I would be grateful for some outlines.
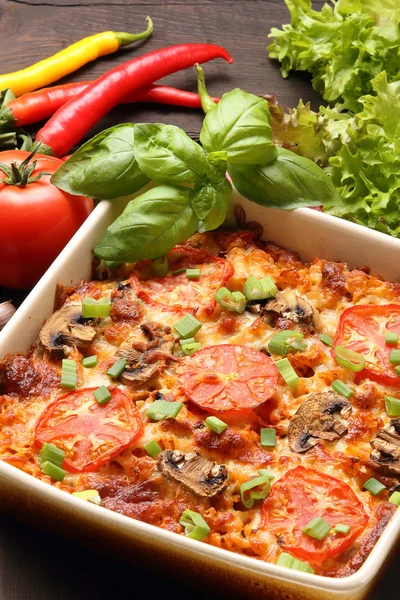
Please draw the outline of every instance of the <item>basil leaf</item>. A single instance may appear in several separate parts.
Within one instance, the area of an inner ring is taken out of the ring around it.
[[[268,103],[266,100],[238,89],[235,89],[223,96],[219,103],[206,114],[200,136],[200,141],[207,152],[226,152],[228,161],[232,163],[245,164],[262,164],[272,160],[276,157],[277,151],[272,139],[272,129],[270,125],[270,116]]]
[[[151,179],[159,183],[175,184],[186,183],[195,183],[206,174],[207,167],[206,156],[200,145],[195,142],[181,129],[175,126],[160,124],[141,124],[135,126],[135,155],[140,168]]]
[[[148,191],[129,202],[122,214],[108,228],[94,249],[96,256],[107,261],[135,262],[144,259],[152,259],[166,254],[174,245],[184,242],[196,231],[198,220],[190,203],[192,189],[178,186],[159,186]]]
[[[216,153],[211,153],[207,156],[208,172],[207,176],[201,183],[209,182],[216,185],[216,184],[223,183],[226,178],[227,164],[226,153],[222,152],[214,152]]]
[[[64,163],[60,166],[52,177],[51,182],[59,188],[69,193],[99,199],[110,199],[128,195],[136,192],[149,182],[149,178],[140,170],[135,158],[134,147],[134,124],[122,124],[103,131],[84,144]]]
[[[232,193],[232,186],[226,178],[220,184],[214,185],[210,183],[206,183],[194,191],[191,202],[194,210],[198,217],[202,221],[201,228],[202,232],[216,229],[225,221],[229,199]]]
[[[323,205],[327,202],[339,202],[340,199],[330,177],[317,165],[309,159],[300,156],[284,148],[278,148],[278,155],[275,160],[265,165],[236,165],[228,164],[228,171],[232,178],[234,185],[242,195],[259,204],[278,209],[294,209],[299,207]]]

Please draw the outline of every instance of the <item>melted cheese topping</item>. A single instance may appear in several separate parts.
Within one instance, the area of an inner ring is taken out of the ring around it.
[[[376,476],[389,487],[395,483],[394,479],[377,475],[370,467],[371,440],[378,429],[388,423],[383,400],[385,393],[395,394],[382,385],[365,380],[355,387],[353,373],[338,366],[319,338],[321,333],[334,337],[342,311],[355,304],[383,304],[400,302],[400,288],[358,271],[350,271],[343,265],[316,259],[310,264],[303,264],[296,255],[270,244],[255,244],[248,232],[196,234],[190,242],[193,246],[225,257],[235,270],[226,285],[231,291],[242,290],[246,278],[271,276],[280,291],[292,291],[305,300],[317,311],[313,327],[269,321],[247,310],[242,314],[226,311],[217,305],[211,314],[198,313],[203,326],[195,337],[203,348],[220,344],[244,345],[263,352],[278,328],[302,329],[308,349],[288,356],[301,382],[290,389],[280,377],[277,392],[259,408],[243,416],[219,415],[230,427],[219,436],[203,426],[208,414],[186,399],[177,384],[177,369],[182,359],[179,343],[174,344],[177,361],[167,360],[160,371],[147,380],[124,384],[122,378],[114,383],[128,394],[140,413],[144,426],[144,434],[133,444],[94,473],[68,473],[61,484],[42,474],[38,464],[38,451],[34,443],[36,421],[48,405],[66,392],[59,387],[61,360],[53,359],[36,343],[27,357],[16,355],[7,357],[0,364],[0,426],[0,458],[68,492],[87,489],[99,489],[103,506],[184,535],[178,519],[186,508],[201,512],[212,530],[204,542],[275,563],[280,552],[279,540],[261,526],[261,500],[248,510],[240,501],[240,485],[258,474],[258,469],[267,468],[274,472],[275,482],[291,468],[301,465],[329,474],[348,484],[363,504],[370,521],[350,550],[314,567],[315,572],[332,576],[343,576],[355,571],[365,559],[393,511],[393,505],[387,503],[387,492],[376,498],[362,488],[367,478]],[[119,347],[129,338],[136,342],[149,341],[140,326],[149,321],[171,328],[181,316],[156,304],[148,304],[134,293],[120,307],[117,281],[92,281],[70,290],[64,302],[79,302],[86,296],[111,296],[115,310],[96,325],[96,336],[84,354],[74,347],[69,356],[78,363],[78,389],[111,384],[105,372],[115,360]],[[356,389],[345,435],[333,442],[320,440],[309,452],[297,453],[290,450],[287,433],[289,424],[307,394],[328,391],[336,378]],[[198,451],[207,459],[226,465],[229,471],[229,487],[219,496],[203,499],[176,482],[165,478],[157,468],[157,460],[148,456],[142,447],[151,440],[157,440],[163,449],[179,450],[185,453]],[[159,392],[168,400],[179,400],[185,405],[176,419],[153,422],[145,415]],[[259,430],[263,427],[275,427],[278,442],[275,448],[261,447]],[[90,370],[81,366],[82,356],[98,355],[98,365]],[[149,287],[157,300],[157,291],[165,298],[162,284],[153,280]],[[167,294],[169,304],[173,306],[181,291],[175,289]],[[116,272],[126,285],[130,273],[122,267]],[[212,275],[212,263],[205,265],[205,272]],[[201,283],[196,283],[196,296],[201,296]]]

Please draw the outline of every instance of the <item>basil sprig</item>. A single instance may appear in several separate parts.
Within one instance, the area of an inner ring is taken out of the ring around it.
[[[106,231],[94,249],[96,256],[107,261],[135,262],[142,259],[157,258],[166,254],[174,245],[184,242],[195,232],[199,222],[191,205],[191,189],[175,185],[160,185],[130,201],[123,212]]]
[[[335,196],[337,192],[332,180],[323,172],[321,168],[312,161],[283,148],[278,148],[277,158],[267,164],[251,165],[240,165],[228,164],[228,171],[236,188],[242,195],[259,204],[279,209],[293,209],[302,206],[318,206],[324,203],[327,198]]]
[[[191,199],[193,209],[199,219],[199,224],[198,229],[200,232],[217,229],[225,220],[228,206],[228,202],[232,192],[232,186],[225,177],[222,183],[216,184],[206,183],[195,189]]]
[[[135,158],[134,145],[134,124],[122,124],[105,130],[81,146],[54,174],[51,179],[52,183],[61,189],[72,194],[98,199],[113,199],[135,193],[144,187],[150,180],[139,167]]]
[[[200,137],[201,145],[189,138],[184,131],[174,126],[159,124],[123,124],[104,131],[85,144],[56,171],[51,180],[56,186],[70,193],[101,199],[110,199],[135,194],[151,180],[159,185],[132,200],[120,216],[106,231],[95,248],[95,254],[104,261],[127,262],[157,258],[166,254],[175,245],[186,241],[196,230],[201,232],[216,229],[224,222],[232,188],[226,176],[227,171],[238,190],[249,199],[263,205],[283,209],[317,205],[335,201],[337,193],[328,175],[312,161],[273,144],[268,101],[237,89],[224,95],[217,105],[207,101],[207,92],[202,82],[202,101],[207,109]]]
[[[268,102],[261,98],[238,89],[235,89],[228,93],[224,94],[220,102],[207,113],[204,120],[200,136],[200,140],[204,148],[208,153],[219,152],[225,152],[228,162],[243,164],[264,164],[275,158],[278,150],[272,140],[272,129],[270,125],[270,115]]]
[[[194,184],[206,177],[208,166],[206,156],[201,146],[195,142],[181,129],[175,126],[159,124],[141,124],[135,126],[135,156],[140,169],[150,178],[158,183],[179,184],[183,182],[187,184]]]

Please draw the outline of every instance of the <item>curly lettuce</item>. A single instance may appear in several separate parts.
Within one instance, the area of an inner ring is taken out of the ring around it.
[[[291,24],[283,25],[282,31],[273,27],[269,37],[276,38],[268,47],[270,57],[278,59],[281,63],[282,76],[287,77],[291,69],[311,72],[313,88],[322,95],[325,100],[341,109],[347,109],[356,113],[360,111],[360,98],[373,92],[371,80],[384,70],[389,82],[400,79],[399,65],[400,57],[400,0],[338,0],[334,7],[325,4],[320,11],[313,10],[311,0],[285,0],[291,15]]]
[[[328,171],[341,197],[341,204],[328,205],[324,208],[331,214],[344,217],[378,230],[399,237],[400,231],[400,81],[388,82],[386,73],[382,72],[370,82],[376,95],[367,95],[359,99],[364,109],[349,121],[346,133],[349,139],[329,161]]]
[[[271,110],[274,141],[297,153],[312,159],[325,169],[330,176],[340,195],[340,202],[325,203],[324,211],[400,238],[400,81],[389,82],[385,71],[371,81],[371,93],[360,98],[360,111],[356,114],[339,112],[333,109],[321,107],[318,113],[311,110],[309,106],[300,102],[297,108],[285,113],[278,106]]]

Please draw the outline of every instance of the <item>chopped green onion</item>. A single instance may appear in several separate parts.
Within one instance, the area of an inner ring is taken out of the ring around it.
[[[103,385],[93,392],[93,394],[95,398],[99,404],[103,404],[107,402],[113,397],[106,386]]]
[[[205,424],[209,429],[218,434],[220,434],[227,429],[228,425],[224,422],[218,418],[214,416],[206,417]]]
[[[394,349],[396,350],[392,350],[390,354],[389,360],[391,364],[398,365],[400,364],[400,350],[398,349]]]
[[[230,309],[240,314],[243,313],[246,307],[247,301],[245,296],[242,292],[238,291],[234,291],[233,293],[232,291],[232,297],[234,304]]]
[[[275,477],[275,475],[270,470],[266,469],[259,469],[258,471],[259,475],[269,477],[270,479],[274,479]]]
[[[323,518],[319,517],[314,517],[308,524],[303,527],[302,533],[317,540],[321,540],[326,537],[332,528]]]
[[[143,446],[146,452],[153,458],[155,457],[162,452],[162,449],[156,440],[152,440]]]
[[[374,496],[376,496],[384,490],[386,489],[386,486],[374,478],[369,478],[365,483],[363,487],[367,490]]]
[[[325,345],[329,347],[331,347],[333,344],[333,339],[329,336],[326,334],[322,334],[320,337],[320,341]]]
[[[334,391],[348,399],[352,396],[354,395],[354,391],[352,390],[345,384],[340,380],[336,380],[332,383],[332,387]]]
[[[248,300],[253,301],[251,300],[265,299],[273,297],[278,293],[278,289],[275,284],[271,277],[267,276],[260,280],[254,277],[255,276],[250,276],[246,281],[243,287],[243,291]]]
[[[71,359],[63,359],[62,362],[62,369],[66,371],[68,373],[75,373],[76,371],[76,361]]]
[[[182,269],[178,269],[171,272],[171,275],[176,275],[180,274],[184,272],[186,272],[186,268],[180,268]]]
[[[275,364],[279,372],[289,387],[293,387],[299,383],[300,379],[294,370],[287,358],[283,358],[275,362]]]
[[[98,357],[97,355],[94,355],[87,357],[82,360],[82,366],[86,368],[92,368],[96,366],[98,362]]]
[[[78,492],[74,492],[71,494],[75,497],[83,499],[83,500],[88,501],[94,504],[99,505],[101,504],[101,498],[97,490],[85,490],[83,491]]]
[[[176,418],[183,406],[183,403],[179,402],[170,402],[163,400],[155,400],[151,405],[147,411],[146,414],[151,420],[156,421],[160,421],[166,418]]]
[[[400,506],[400,492],[396,491],[394,491],[389,498],[389,502],[390,502],[398,506]]]
[[[196,343],[196,341],[194,337],[190,337],[192,338],[181,339],[179,340],[180,344],[181,347],[185,346],[184,345]]]
[[[341,367],[348,369],[353,372],[359,372],[363,370],[365,366],[365,357],[361,354],[360,354],[341,346],[335,346],[334,351],[337,362]]]
[[[221,303],[221,300],[224,300],[224,298],[228,298],[231,296],[231,292],[228,288],[224,287],[222,287],[218,289],[214,296],[214,299],[219,303]]]
[[[77,377],[77,366],[75,361],[70,359],[62,359],[62,368],[61,381],[60,383],[61,387],[68,389],[76,389]]]
[[[187,509],[182,513],[179,524],[183,526],[185,530],[185,535],[189,538],[201,541],[209,534],[210,528],[206,522],[200,514],[194,511]]]
[[[303,334],[299,332],[291,330],[283,330],[273,336],[268,345],[268,349],[271,354],[279,355],[285,357],[289,351],[302,351],[306,349],[307,345],[304,341]]]
[[[390,396],[386,396],[384,397],[385,403],[385,408],[386,412],[389,417],[396,417],[400,416],[400,399]]]
[[[279,555],[276,565],[287,567],[296,570],[310,573],[314,573],[314,571],[310,565],[306,562],[296,559],[287,553],[283,552]]]
[[[398,366],[395,366],[394,370],[399,377],[400,375],[400,365],[396,365]]]
[[[151,264],[151,268],[153,273],[156,277],[163,277],[167,275],[169,268],[168,258],[167,255],[165,255],[158,258],[152,260]]]
[[[82,304],[82,316],[85,318],[107,318],[110,314],[111,304],[111,300],[109,296],[104,296],[97,301],[90,297],[84,297]]]
[[[260,432],[261,440],[261,445],[267,447],[275,447],[276,445],[276,430],[272,428],[262,428]]]
[[[390,332],[385,334],[385,343],[391,345],[397,345],[399,337],[397,333],[394,333]]]
[[[200,278],[201,274],[201,273],[200,269],[196,268],[191,268],[186,269],[186,277],[189,279],[196,279]]]
[[[65,456],[65,452],[58,448],[54,444],[45,442],[42,447],[39,454],[39,459],[38,461],[40,465],[45,462],[49,462],[61,468]]]
[[[107,371],[107,375],[115,379],[119,377],[126,367],[128,363],[128,361],[124,359],[118,359]]]
[[[340,523],[336,525],[334,529],[335,532],[340,533],[346,535],[350,532],[350,526],[343,524]]]
[[[180,337],[186,339],[194,336],[200,329],[202,325],[193,315],[189,314],[183,317],[175,323],[174,328]]]
[[[240,292],[232,292],[225,287],[221,287],[216,293],[214,297],[217,302],[224,308],[234,311],[240,314],[244,312],[247,303],[245,295]]]
[[[40,466],[43,473],[44,474],[49,476],[53,479],[57,481],[63,481],[63,480],[65,476],[65,472],[63,469],[56,465],[48,461],[44,461],[46,462],[42,462]]]
[[[186,356],[190,356],[201,348],[201,344],[197,342],[192,343],[188,344],[183,344],[181,347],[182,351]]]
[[[246,508],[252,508],[256,500],[265,499],[270,491],[271,481],[275,476],[267,470],[260,470],[257,472],[261,475],[241,484],[240,489],[241,500]],[[260,491],[250,491],[260,486],[263,486]]]

